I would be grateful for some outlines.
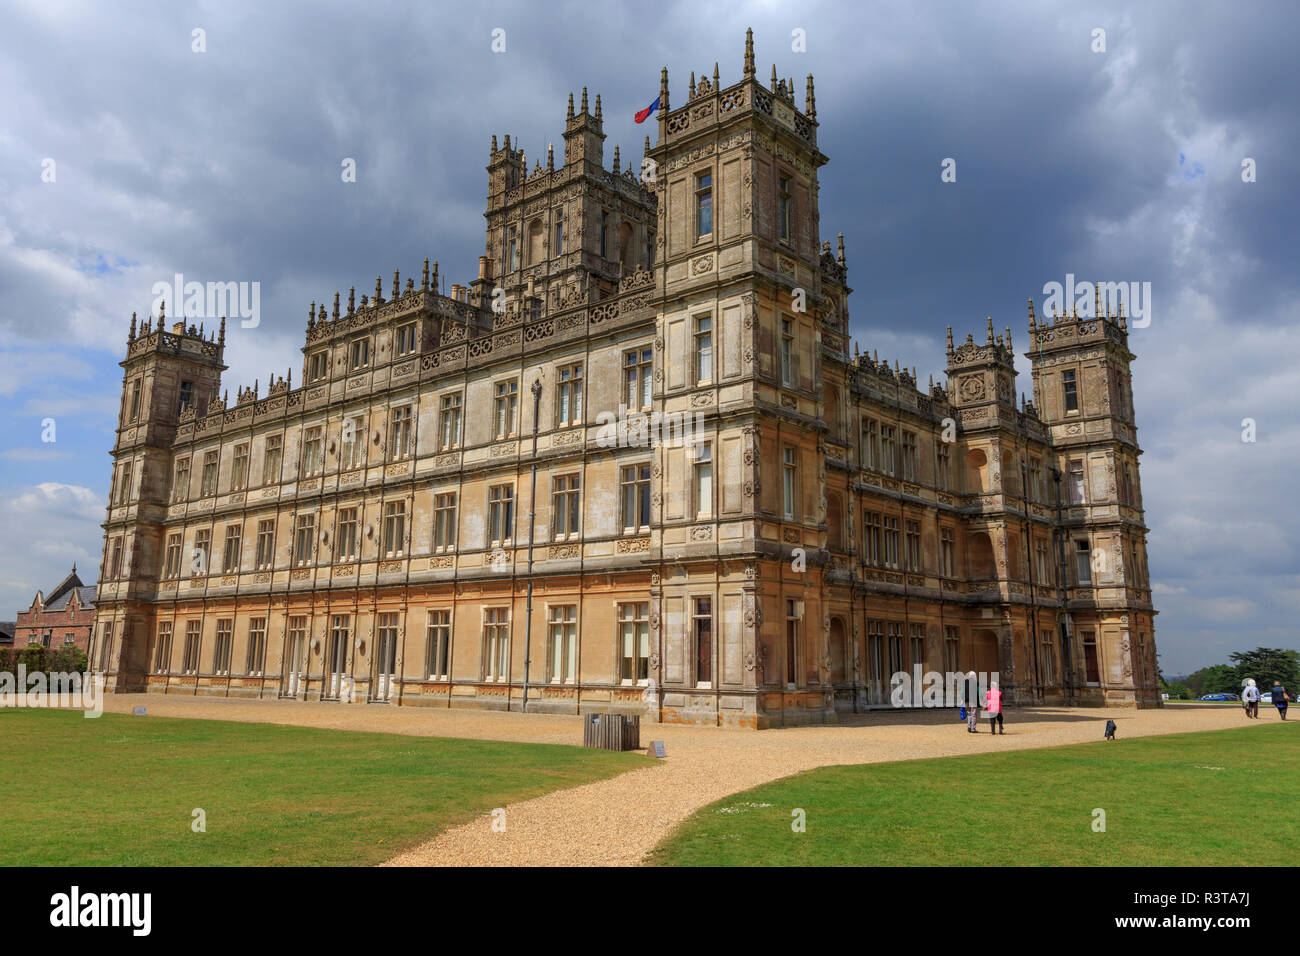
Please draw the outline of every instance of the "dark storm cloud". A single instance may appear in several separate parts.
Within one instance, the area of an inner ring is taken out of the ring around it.
[[[821,238],[847,237],[854,335],[925,376],[942,371],[943,326],[982,334],[986,314],[1026,349],[1025,300],[1066,277],[1152,283],[1153,324],[1133,331],[1135,387],[1162,655],[1167,668],[1190,668],[1246,643],[1296,644],[1287,626],[1297,607],[1296,518],[1281,507],[1294,466],[1297,326],[1295,269],[1297,97],[1290,73],[1300,14],[1285,4],[1005,4],[775,5],[743,12],[730,5],[496,5],[461,9],[399,4],[223,5],[88,7],[33,2],[11,7],[0,43],[0,78],[6,101],[0,139],[0,344],[35,346],[60,338],[101,349],[105,366],[117,361],[130,311],[148,312],[155,281],[260,281],[263,326],[230,331],[228,385],[297,366],[307,305],[356,284],[358,297],[435,257],[447,282],[472,279],[482,247],[486,165],[490,136],[511,133],[533,162],[561,143],[567,93],[603,94],[607,165],[619,144],[624,164],[639,165],[645,132],[630,116],[657,95],[660,66],[669,66],[674,104],[683,102],[689,71],[739,78],[745,26],[754,26],[760,78],[816,75],[820,146],[832,161],[821,172]],[[1260,442],[1242,444],[1240,420],[1257,419]],[[1240,162],[1257,160],[1258,183],[1241,183]],[[956,159],[957,183],[940,183],[940,162]],[[343,158],[357,160],[357,183],[340,182]],[[40,162],[57,160],[57,183],[40,182]],[[1106,53],[1090,50],[1092,29],[1106,29]],[[191,52],[193,28],[205,29],[207,53]],[[491,31],[505,29],[506,53],[493,54]],[[791,51],[793,30],[806,32],[807,53]]]

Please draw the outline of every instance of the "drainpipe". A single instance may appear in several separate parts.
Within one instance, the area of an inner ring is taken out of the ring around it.
[[[540,377],[532,383],[533,407],[530,506],[528,528],[527,570],[523,692],[521,712],[526,712],[528,699],[529,676],[534,580],[533,576],[534,560],[534,530],[536,506],[537,462],[537,447],[540,401],[542,388]]]

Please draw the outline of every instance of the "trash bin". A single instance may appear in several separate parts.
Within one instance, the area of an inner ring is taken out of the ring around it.
[[[584,723],[583,746],[618,751],[623,751],[639,749],[639,728],[640,716],[614,713],[588,713]]]

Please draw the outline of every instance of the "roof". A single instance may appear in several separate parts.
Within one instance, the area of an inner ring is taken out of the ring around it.
[[[14,638],[16,629],[16,621],[0,621],[0,645],[10,645],[14,642]]]
[[[66,596],[75,588],[79,589],[84,587],[83,583],[76,574],[76,568],[74,563],[72,570],[54,589],[44,596],[43,606],[46,610],[64,606],[66,602]]]
[[[96,598],[96,587],[80,585],[75,588],[63,592],[54,600],[47,600],[43,606],[43,610],[48,611],[62,610],[66,608],[75,589],[79,606],[84,609],[93,609]]]

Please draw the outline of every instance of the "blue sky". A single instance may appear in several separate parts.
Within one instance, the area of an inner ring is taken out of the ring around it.
[[[87,581],[96,573],[124,339],[131,312],[149,313],[153,284],[181,273],[191,280],[261,282],[262,325],[229,333],[227,388],[298,368],[307,306],[351,285],[369,293],[376,275],[416,274],[425,255],[439,260],[447,282],[470,280],[483,247],[484,168],[491,136],[510,133],[534,160],[561,137],[567,96],[585,85],[604,99],[608,156],[639,163],[644,133],[631,117],[657,94],[660,67],[669,67],[673,102],[682,103],[690,71],[739,78],[746,26],[754,28],[759,75],[816,76],[820,147],[832,160],[821,172],[821,238],[846,234],[853,334],[863,346],[941,380],[944,325],[980,334],[987,314],[1025,346],[1025,300],[1067,276],[1152,283],[1152,325],[1133,332],[1135,395],[1162,665],[1172,674],[1222,660],[1230,650],[1262,644],[1295,648],[1300,592],[1296,510],[1287,501],[1296,466],[1299,338],[1295,263],[1300,112],[1290,49],[1300,18],[1291,4],[1021,3],[760,4],[579,5],[482,4],[459,14],[420,4],[84,4],[22,0],[9,5],[0,51],[0,321],[0,513],[13,542],[0,559],[0,617],[8,617],[77,563]],[[957,183],[940,183],[940,161],[957,159]],[[342,159],[356,159],[357,182],[341,183]],[[1257,442],[1241,442],[1242,419],[1256,420]],[[493,28],[505,29],[506,52],[491,52]],[[1242,183],[1241,162],[1255,159],[1257,181]],[[56,442],[41,442],[44,419],[55,420]],[[1095,29],[1106,30],[1106,51],[1093,52]],[[54,159],[55,182],[42,182],[45,159]],[[204,30],[205,52],[194,52],[194,29]],[[806,52],[791,49],[796,30],[806,35]]]

